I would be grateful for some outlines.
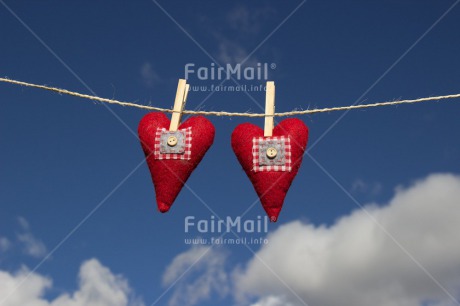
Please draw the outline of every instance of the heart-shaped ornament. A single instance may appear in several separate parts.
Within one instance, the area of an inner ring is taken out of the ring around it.
[[[264,131],[258,126],[248,123],[238,125],[233,132],[231,141],[232,147],[236,156],[253,185],[267,214],[272,222],[276,222],[279,214],[282,208],[285,197],[293,180],[298,173],[307,144],[308,138],[308,127],[299,119],[292,118],[281,121],[273,130],[273,136],[269,137],[264,137]]]
[[[187,180],[193,171],[198,165],[213,142],[215,134],[215,129],[212,123],[207,119],[201,116],[191,117],[180,125],[176,132],[169,132],[170,121],[164,113],[156,112],[146,114],[141,120],[138,129],[138,133],[150,172],[155,189],[157,205],[159,210],[164,213],[168,211]]]

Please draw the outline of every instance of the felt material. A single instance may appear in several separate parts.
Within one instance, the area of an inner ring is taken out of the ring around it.
[[[307,144],[308,138],[308,127],[299,119],[292,118],[281,121],[273,130],[273,137],[284,136],[290,138],[291,152],[291,171],[266,171],[258,172],[254,171],[253,152],[252,153],[253,142],[253,138],[264,137],[264,130],[257,126],[249,123],[239,124],[232,133],[231,141],[232,147],[236,156],[253,185],[259,197],[264,209],[272,222],[276,222],[283,205],[284,200],[294,178],[298,173]]]
[[[164,128],[169,131],[170,121],[164,113],[158,112],[152,112],[144,116],[139,123],[138,133],[151,175],[155,190],[158,209],[163,213],[168,211],[185,183],[193,171],[198,165],[213,142],[215,134],[215,129],[213,125],[209,120],[202,116],[197,116],[191,117],[180,125],[178,130],[186,129],[190,127],[192,131],[191,148],[191,156],[190,160],[184,159],[170,159],[168,160],[155,158],[155,137],[158,128]]]

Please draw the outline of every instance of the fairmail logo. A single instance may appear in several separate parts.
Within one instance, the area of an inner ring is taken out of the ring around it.
[[[272,63],[271,64],[265,63],[258,63],[254,66],[244,66],[241,64],[237,64],[233,65],[229,64],[219,66],[214,63],[212,63],[207,67],[202,66],[198,67],[193,63],[187,63],[185,66],[185,79],[189,79],[195,77],[201,80],[229,80],[233,78],[237,80],[268,80],[268,71],[276,68],[276,64]]]
[[[229,216],[225,218],[219,219],[213,216],[208,219],[196,219],[195,216],[187,216],[184,220],[184,226],[185,234],[194,231],[201,233],[228,233],[232,232],[239,233],[268,233],[268,228],[269,218],[265,216],[258,216],[254,219],[247,219],[243,220],[240,216],[233,218]]]

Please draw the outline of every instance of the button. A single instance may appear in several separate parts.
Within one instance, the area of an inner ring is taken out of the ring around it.
[[[177,137],[173,136],[169,136],[167,140],[167,142],[168,146],[173,147],[177,145],[178,141]]]
[[[269,159],[273,159],[277,156],[277,152],[276,148],[272,147],[269,147],[266,152],[266,154]]]

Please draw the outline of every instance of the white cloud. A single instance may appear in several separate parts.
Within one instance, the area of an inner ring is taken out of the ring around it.
[[[227,15],[226,19],[231,28],[235,29],[240,33],[244,33],[245,35],[252,34],[258,34],[263,27],[264,22],[265,22],[276,14],[276,10],[271,7],[262,7],[250,9],[246,6],[242,5],[237,5],[234,9],[230,10]]]
[[[286,302],[285,298],[277,296],[269,296],[261,299],[257,302],[253,304],[250,305],[252,306],[293,306],[293,304]]]
[[[227,273],[225,271],[224,266],[226,259],[226,254],[221,250],[217,248],[211,248],[204,246],[195,246],[176,256],[166,270],[163,276],[163,283],[165,287],[173,284],[180,278],[169,301],[169,306],[174,306],[178,305],[185,306],[192,306],[210,298],[212,293],[216,293],[221,297],[227,296],[229,289],[229,281]]]
[[[51,288],[52,282],[49,278],[33,273],[24,281],[29,273],[27,268],[23,267],[21,270],[14,274],[11,274],[5,271],[0,271],[0,283],[2,284],[0,287],[0,304],[3,306],[18,306],[22,305],[33,306],[47,306],[49,305],[45,300],[41,299],[47,289]]]
[[[99,261],[94,258],[83,263],[80,268],[79,277],[79,286],[78,290],[72,293],[66,293],[62,294],[50,302],[43,297],[46,291],[52,289],[52,280],[49,278],[36,273],[30,273],[27,268],[22,268],[19,272],[12,274],[4,271],[0,271],[0,302],[1,306],[129,306],[141,306],[145,304],[139,299],[132,298],[132,292],[126,279],[119,275],[115,275],[107,268],[101,265]]]
[[[149,62],[144,62],[141,67],[140,69],[140,73],[142,78],[142,80],[147,87],[152,87],[161,80],[160,76],[158,74],[153,68],[152,64]]]
[[[372,196],[374,196],[378,195],[382,192],[383,188],[383,186],[381,183],[377,182],[371,183],[363,181],[365,180],[360,179],[356,179],[352,184],[351,191],[354,193],[366,193]]]
[[[217,58],[224,67],[227,64],[235,65],[244,61],[244,66],[256,66],[258,59],[252,58],[247,59],[249,52],[240,44],[227,39],[222,36],[217,36],[218,42],[218,49]]]
[[[18,222],[23,231],[22,233],[17,234],[17,238],[22,246],[24,253],[28,255],[33,257],[40,258],[45,257],[48,251],[44,243],[33,235],[30,230],[30,224],[26,219],[22,217],[18,217]]]
[[[226,36],[220,31],[212,31],[213,35],[217,41],[218,48],[216,54],[216,58],[223,67],[227,64],[235,65],[246,59],[243,66],[255,67],[259,61],[254,54],[251,57],[247,58],[252,50],[247,48],[249,44],[252,49],[256,47],[255,41],[263,39],[263,37],[259,38],[259,34],[264,27],[264,23],[277,13],[272,7],[262,7],[250,9],[246,6],[242,5],[238,5],[228,12],[225,19],[233,34]],[[227,38],[232,36],[232,40]]]
[[[269,244],[264,246],[256,253],[263,263],[254,256],[243,269],[235,270],[234,276],[235,295],[236,299],[247,304],[248,299],[258,298],[257,306],[280,305],[304,305],[280,280],[288,286],[308,305],[379,306],[454,305],[446,290],[456,298],[460,296],[460,177],[446,174],[432,175],[408,188],[398,188],[394,197],[385,206],[365,205],[372,218],[359,208],[350,214],[339,219],[330,227],[307,224],[296,221],[284,225],[269,235]],[[439,285],[429,276],[405,253],[410,253],[439,283]],[[373,218],[395,238],[406,251],[402,250],[372,219]],[[272,274],[265,264],[278,275],[279,279]]]
[[[36,238],[29,232],[28,233],[18,234],[17,236],[18,240],[22,243],[24,252],[28,255],[35,257],[40,258],[44,257],[47,253],[47,249],[43,242]]]
[[[11,244],[11,242],[5,237],[0,237],[0,252],[4,252],[8,250],[10,248]]]
[[[24,217],[20,216],[17,219],[20,226],[23,230],[28,230],[30,229],[30,225],[29,223]]]

